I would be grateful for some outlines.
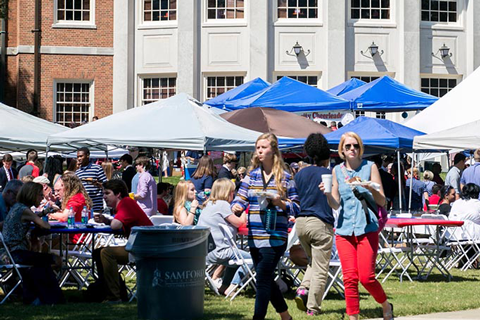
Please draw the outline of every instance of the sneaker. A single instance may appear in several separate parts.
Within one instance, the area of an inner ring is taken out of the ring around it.
[[[304,288],[299,288],[296,293],[295,300],[298,309],[302,311],[306,311],[307,310],[306,307],[308,296],[308,290]]]
[[[319,315],[319,313],[313,310],[307,310],[307,316],[315,316]]]
[[[212,280],[213,283],[216,288],[219,289],[221,287],[222,283],[222,278],[219,278],[215,280]]]

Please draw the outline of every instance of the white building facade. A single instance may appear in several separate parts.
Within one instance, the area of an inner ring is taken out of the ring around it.
[[[133,106],[138,106],[185,91],[202,102],[256,77],[272,82],[283,76],[290,76],[325,90],[353,77],[369,81],[385,74],[413,88],[441,97],[480,65],[480,0],[259,0],[116,0],[114,11],[114,56],[113,111],[118,112]],[[297,42],[303,49],[297,56],[292,50]],[[371,47],[373,43],[378,47],[378,53],[372,56]],[[441,47],[449,49],[448,55],[441,56]],[[401,120],[400,115],[386,115],[390,119]],[[382,117],[384,115],[372,113],[367,115]]]

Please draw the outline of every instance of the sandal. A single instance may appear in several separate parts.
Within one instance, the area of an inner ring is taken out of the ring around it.
[[[394,308],[392,303],[389,303],[391,308],[391,311],[383,314],[383,318],[385,319],[385,317],[389,317],[388,320],[394,320]]]

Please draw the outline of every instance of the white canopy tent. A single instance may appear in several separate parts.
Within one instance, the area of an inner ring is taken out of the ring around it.
[[[480,119],[475,121],[452,128],[431,134],[422,136],[418,136],[414,138],[414,149],[419,150],[425,149],[436,150],[452,150],[459,149],[461,150],[476,149],[480,147]]]
[[[31,115],[19,110],[0,103],[0,150],[17,151],[32,149],[36,149],[37,151],[46,150],[46,145],[47,137],[52,134],[69,131],[69,128],[59,125]]]
[[[463,125],[472,121],[480,119],[480,68],[478,68],[457,86],[436,102],[405,123],[404,125],[411,128],[424,132],[428,134],[445,130]],[[422,140],[428,137],[423,135]]]
[[[165,149],[202,150],[237,151],[246,151],[254,149],[255,142],[260,133],[231,124],[206,108],[201,107],[201,103],[186,94],[182,93],[168,99],[156,102],[115,114],[70,130],[49,136],[47,142],[47,146],[68,146],[72,149],[76,149],[81,146],[88,146],[92,148],[100,148],[100,145],[149,147]]]

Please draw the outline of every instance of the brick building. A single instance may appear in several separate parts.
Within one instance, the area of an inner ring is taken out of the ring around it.
[[[113,12],[114,0],[62,0],[46,1],[24,0],[8,0],[7,43],[7,80],[5,92],[5,103],[27,112],[34,112],[34,95],[35,7],[36,2],[40,3],[40,30],[39,99],[37,115],[48,120],[67,125],[71,122],[79,123],[90,120],[95,115],[102,117],[112,114],[113,96]]]

